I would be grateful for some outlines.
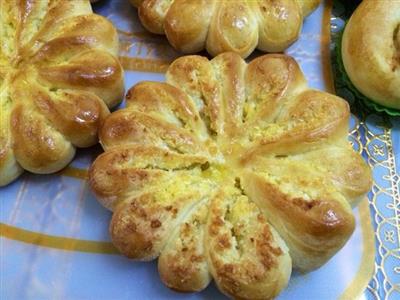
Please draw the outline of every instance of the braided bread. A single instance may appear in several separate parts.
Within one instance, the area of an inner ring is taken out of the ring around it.
[[[0,5],[0,31],[1,35],[0,54],[0,102],[1,106],[0,131],[0,186],[9,183],[21,174],[24,169],[37,173],[51,173],[59,170],[71,161],[75,152],[75,147],[87,147],[96,143],[98,127],[109,111],[108,107],[114,106],[121,101],[124,93],[123,78],[123,71],[116,57],[118,53],[118,37],[115,29],[111,23],[101,16],[93,14],[88,0],[76,1],[50,0],[34,1],[1,0]]]
[[[387,107],[400,109],[400,1],[394,0],[383,0],[379,1],[371,0],[364,0],[359,6],[351,17],[345,29],[342,42],[342,55],[344,67],[351,81],[359,91],[372,100]]]
[[[303,19],[317,7],[321,0],[281,0],[277,1],[261,0],[246,0],[234,1],[226,0],[222,1],[210,0],[131,0],[132,5],[138,7],[139,17],[144,27],[151,32],[166,35],[171,45],[176,49],[185,53],[192,53],[200,51],[206,48],[209,53],[214,56],[227,51],[233,51],[239,53],[242,57],[246,57],[256,48],[262,51],[271,52],[279,52],[284,50],[297,40],[301,30]]]
[[[198,291],[204,289],[213,278],[222,292],[237,299],[268,299],[276,296],[287,284],[293,266],[303,271],[310,271],[322,265],[344,245],[355,228],[351,208],[371,187],[371,172],[358,153],[354,152],[347,141],[349,110],[347,102],[333,95],[308,88],[298,65],[291,57],[276,54],[264,55],[247,64],[237,53],[224,53],[211,60],[200,56],[184,56],[173,62],[166,73],[167,83],[141,82],[130,89],[127,95],[127,107],[112,114],[107,118],[100,132],[100,140],[106,152],[97,158],[90,170],[90,184],[100,202],[113,211],[110,232],[114,244],[125,256],[139,260],[149,260],[159,257],[158,265],[161,278],[168,287],[180,291]]]

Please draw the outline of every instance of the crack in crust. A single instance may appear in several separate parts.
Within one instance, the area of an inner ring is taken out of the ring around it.
[[[305,272],[320,267],[344,245],[354,229],[354,218],[350,209],[371,187],[371,176],[369,168],[347,142],[349,108],[345,101],[333,95],[309,89],[297,64],[292,58],[284,55],[264,55],[247,64],[238,54],[224,53],[211,60],[198,56],[181,57],[170,65],[166,75],[167,83],[143,82],[132,87],[128,93],[126,108],[110,115],[104,123],[100,136],[105,152],[97,158],[90,170],[90,184],[99,201],[114,212],[110,226],[111,237],[116,247],[124,254],[134,259],[149,260],[159,256],[158,267],[162,281],[172,289],[186,292],[203,290],[213,278],[221,292],[238,299],[269,299],[275,297],[288,283],[292,266]]]
[[[256,48],[266,52],[281,52],[291,45],[299,36],[304,18],[314,10],[319,4],[321,0],[281,0],[277,1],[263,0],[237,0],[233,1],[227,0],[198,0],[194,1],[186,0],[131,0],[132,4],[138,8],[139,17],[144,27],[155,34],[165,34],[171,45],[176,49],[185,53],[194,53],[206,49],[213,56],[229,51],[233,51],[245,58]]]
[[[88,0],[73,1],[51,0],[32,1],[2,0],[0,4],[1,17],[0,22],[1,43],[0,52],[0,186],[6,185],[18,177],[25,169],[35,173],[53,173],[65,167],[73,158],[76,147],[89,147],[97,142],[98,129],[109,112],[109,107],[113,107],[122,100],[124,89],[122,68],[116,57],[118,53],[118,37],[115,29],[111,23],[103,17],[93,14]]]
[[[393,32],[393,43],[394,47],[393,62],[392,70],[394,73],[396,69],[400,67],[400,22],[396,27]]]

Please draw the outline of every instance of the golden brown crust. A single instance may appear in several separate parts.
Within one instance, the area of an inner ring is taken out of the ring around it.
[[[212,278],[223,293],[236,299],[269,299],[275,297],[287,284],[293,266],[305,272],[322,265],[344,245],[354,229],[354,219],[350,208],[369,190],[371,183],[370,171],[360,156],[351,149],[347,141],[349,110],[347,102],[335,96],[308,88],[297,63],[291,57],[276,54],[259,57],[248,64],[236,53],[224,53],[211,60],[197,56],[182,57],[173,62],[167,72],[167,83],[142,82],[131,88],[127,95],[127,107],[110,115],[106,120],[100,134],[101,142],[106,152],[97,158],[90,171],[90,183],[101,204],[114,211],[110,227],[112,240],[120,251],[131,258],[146,260],[160,256],[158,266],[161,279],[169,287],[175,290],[189,292],[204,289]]]
[[[177,228],[176,232],[172,234],[167,245],[165,247],[158,260],[158,268],[161,279],[168,287],[181,292],[186,292],[201,291],[208,285],[211,280],[211,276],[208,269],[204,240],[205,230],[205,225],[207,221],[208,209],[208,201],[204,201],[192,208],[188,215]]]
[[[380,104],[391,108],[400,109],[400,25],[400,2],[395,0],[376,1],[372,0],[365,0],[358,7],[350,19],[345,29],[342,42],[342,56],[345,69],[350,79],[356,88],[366,96]]]
[[[185,53],[193,53],[205,49],[213,56],[229,51],[239,53],[242,57],[246,57],[256,48],[263,51],[274,52],[281,52],[292,44],[299,36],[304,18],[319,5],[320,0],[281,0],[277,1],[261,0],[256,1],[204,0],[193,1],[189,0],[131,0],[132,5],[138,7],[139,17],[143,25],[151,32],[166,35],[169,41],[174,48]]]
[[[208,226],[205,239],[205,244],[207,248],[208,262],[211,273],[221,291],[231,297],[242,299],[272,299],[287,285],[291,272],[291,261],[288,251],[284,243],[266,221],[264,217],[254,203],[250,202],[246,196],[242,195],[239,189],[227,188],[216,195],[209,206]]]
[[[141,191],[146,185],[150,186],[159,184],[163,179],[173,178],[173,175],[163,171],[168,170],[183,170],[201,166],[207,163],[208,159],[204,156],[179,154],[157,147],[145,145],[131,145],[115,147],[99,156],[91,167],[90,172],[90,183],[94,191],[101,202],[104,206],[112,210],[115,205],[126,197],[128,192]]]
[[[164,34],[164,20],[172,2],[171,0],[149,0],[145,1],[141,1],[138,12],[139,13],[139,17],[142,23],[147,29],[153,33],[160,34]]]
[[[14,152],[12,145],[12,140],[11,125],[8,121],[10,118],[10,110],[11,102],[8,96],[8,87],[1,82],[0,85],[0,107],[1,111],[0,116],[0,170],[2,170],[0,173],[0,186],[6,185],[8,183],[12,181],[20,175],[22,171],[22,169],[16,160]]]
[[[329,94],[314,90],[306,90],[290,100],[290,102],[283,106],[272,122],[262,123],[257,124],[249,135],[247,142],[249,146],[247,148],[241,156],[241,163],[244,165],[256,157],[260,155],[271,153],[278,155],[286,155],[299,153],[320,147],[323,144],[336,144],[347,145],[348,120],[350,115],[349,106],[347,102],[340,98]]]
[[[35,114],[33,110],[23,105],[15,105],[11,115],[11,131],[13,138],[13,148],[16,159],[23,168],[30,171],[38,173],[54,172],[64,167],[74,157],[75,150],[71,143],[64,138],[61,134],[53,129],[42,115]]]
[[[239,58],[237,54],[231,52],[227,53],[224,53],[214,58],[211,63],[219,85],[221,93],[220,97],[222,119],[221,130],[218,134],[221,137],[229,138],[236,134],[240,127],[242,122],[243,108],[246,96],[245,93],[245,84],[244,77],[247,66],[243,60]]]
[[[161,34],[165,33],[169,42],[174,48],[186,53],[194,53],[204,49],[204,41],[206,40],[214,8],[218,1],[202,0],[195,1],[179,0],[175,0],[173,6],[172,4],[165,17],[161,22],[163,22]]]
[[[280,108],[289,98],[298,94],[307,88],[307,83],[298,65],[294,59],[288,56],[284,57],[280,55],[268,55],[259,57],[250,62],[246,70],[245,81],[247,100],[243,109],[245,116],[244,118],[247,123],[252,120],[270,122],[276,117],[276,113],[279,112]]]
[[[307,174],[301,165],[290,164],[284,167],[280,166],[279,170],[283,174],[275,173],[270,167],[268,173],[258,172],[245,172],[243,185],[245,189],[261,209],[285,241],[289,247],[294,266],[303,271],[318,268],[337,252],[344,244],[354,230],[355,222],[348,204],[341,195],[336,192],[324,178],[322,174]],[[289,177],[292,182],[286,183]],[[298,190],[303,192],[297,194]],[[259,165],[256,169],[261,169]]]
[[[167,81],[174,86],[178,87],[192,99],[200,115],[205,122],[210,132],[219,133],[223,130],[221,126],[223,121],[222,109],[220,105],[221,90],[217,81],[217,77],[213,69],[213,65],[207,58],[199,56],[185,56],[180,59],[173,62],[168,69],[166,75]]]
[[[0,140],[2,147],[0,153],[0,186],[12,181],[26,169],[35,173],[52,173],[64,167],[72,160],[76,147],[87,147],[96,143],[98,129],[109,112],[108,107],[114,106],[123,99],[123,70],[116,57],[118,50],[118,36],[112,24],[104,18],[92,13],[89,1],[63,1],[59,0],[39,1],[25,1],[5,0],[0,2],[2,42],[0,46],[0,104],[2,111],[0,123]]]
[[[257,20],[253,15],[253,11],[251,5],[245,1],[217,1],[211,22],[209,26],[209,30],[206,42],[206,50],[213,56],[228,51],[239,53],[242,57],[246,57],[256,48],[258,41],[258,28],[259,26]]]
[[[177,224],[179,219],[187,207],[186,206],[196,200],[191,198],[167,199],[160,205],[156,196],[152,193],[146,193],[134,198],[130,201],[123,202],[116,207],[110,225],[110,233],[114,244],[118,250],[128,257],[140,260],[150,260],[158,257],[166,242],[169,236],[168,234]]]
[[[279,52],[288,47],[294,42],[296,41],[301,31],[303,19],[305,16],[301,7],[297,1],[287,0],[281,0],[279,1],[269,1],[260,2],[257,13],[259,20],[259,43],[257,47],[259,50],[269,52]]]
[[[346,198],[352,207],[356,206],[362,198],[369,190],[372,185],[372,175],[368,166],[361,156],[352,149],[350,145],[346,147],[339,147],[331,146],[295,156],[295,160],[300,160],[307,161],[313,164],[324,176],[329,178],[331,182]]]

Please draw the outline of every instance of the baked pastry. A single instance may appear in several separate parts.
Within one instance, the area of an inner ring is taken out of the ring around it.
[[[375,102],[384,106],[400,110],[400,1],[392,0],[374,1],[376,0],[364,0],[355,11],[351,17],[344,31],[342,42],[342,56],[343,62],[346,72],[354,86],[364,95]]]
[[[8,184],[20,175],[24,169],[37,173],[50,173],[60,170],[72,160],[76,147],[86,147],[96,144],[98,127],[109,112],[108,108],[116,105],[122,100],[124,91],[123,70],[117,58],[118,50],[118,37],[115,29],[111,23],[103,17],[93,14],[88,0],[76,1],[53,0],[47,1],[29,1],[1,0],[0,5],[0,32],[1,36],[0,51],[0,101],[1,107],[0,130],[0,186]]]
[[[290,46],[299,36],[304,18],[318,6],[320,0],[281,0],[277,1],[261,0],[237,0],[233,1],[227,0],[130,0],[132,4],[138,8],[139,17],[144,27],[152,33],[165,34],[171,45],[176,49],[185,53],[193,53],[206,49],[213,56],[228,51],[233,51],[245,58],[256,48],[262,51],[271,52],[281,52]]]
[[[174,61],[166,72],[167,83],[141,82],[130,89],[127,95],[127,108],[111,113],[100,130],[100,140],[105,152],[96,159],[90,170],[90,184],[99,201],[114,213],[109,226],[113,244],[127,257],[139,260],[150,260],[159,257],[158,264],[161,278],[168,287],[180,291],[198,291],[204,289],[213,278],[222,292],[237,299],[268,299],[276,296],[287,284],[293,266],[303,271],[310,271],[322,265],[346,243],[354,228],[354,219],[351,208],[371,187],[371,176],[369,168],[358,153],[353,151],[347,140],[349,116],[349,108],[347,102],[333,95],[308,88],[302,73],[294,59],[284,55],[264,55],[247,64],[237,53],[224,53],[211,60],[200,56],[185,56]]]

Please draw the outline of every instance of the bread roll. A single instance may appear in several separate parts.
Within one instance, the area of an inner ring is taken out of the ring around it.
[[[284,55],[264,55],[247,64],[237,53],[223,53],[211,60],[200,56],[184,56],[173,62],[166,73],[167,83],[141,82],[130,89],[127,96],[127,107],[110,115],[101,129],[100,138],[105,152],[98,157],[90,169],[90,184],[100,203],[113,211],[110,232],[113,243],[124,255],[137,260],[150,260],[159,257],[158,266],[161,279],[168,287],[179,291],[190,292],[203,290],[213,278],[221,292],[235,299],[270,299],[278,295],[287,285],[293,267],[305,272],[320,267],[334,255],[348,240],[355,226],[351,209],[365,194],[371,186],[370,170],[358,153],[353,151],[347,140],[349,113],[348,102],[335,96],[308,88],[300,68],[292,58]]]
[[[93,14],[89,0],[73,1],[52,0],[48,1],[29,1],[1,0],[0,5],[1,16],[0,23],[1,41],[0,48],[0,101],[1,107],[0,130],[0,186],[8,184],[20,175],[25,169],[35,173],[53,173],[65,167],[73,158],[76,147],[88,147],[98,142],[97,133],[100,125],[109,113],[109,107],[115,106],[122,100],[124,88],[122,68],[117,58],[118,50],[118,37],[115,29],[111,23],[101,16]]]
[[[342,43],[342,56],[345,69],[351,81],[360,92],[377,103],[390,108],[400,109],[400,8],[400,1],[394,0],[364,0],[358,7],[350,19],[344,31]]]
[[[165,34],[171,45],[176,49],[185,53],[193,53],[206,49],[213,56],[228,51],[233,51],[246,58],[254,49],[269,52],[281,52],[291,45],[299,36],[304,18],[318,6],[320,0],[281,0],[277,1],[259,0],[255,1],[207,0],[130,0],[132,4],[138,8],[139,17],[144,27],[151,32],[158,34]]]

